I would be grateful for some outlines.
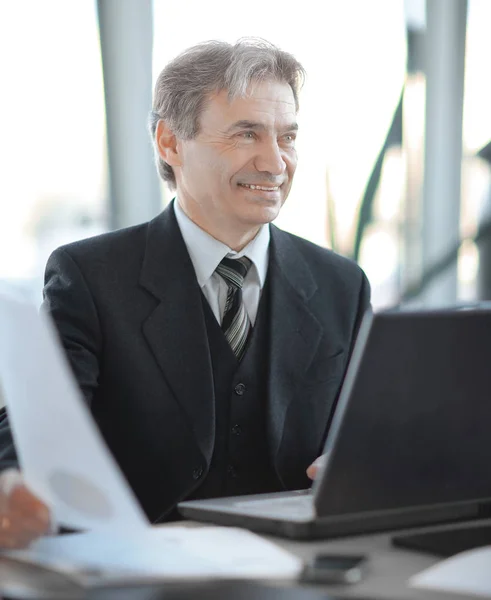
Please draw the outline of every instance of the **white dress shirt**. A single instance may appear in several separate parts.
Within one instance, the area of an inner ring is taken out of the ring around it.
[[[236,252],[204,231],[187,216],[176,199],[173,204],[178,224],[192,262],[196,273],[197,280],[218,322],[221,323],[227,297],[228,287],[224,279],[214,271],[224,257],[235,259],[245,256],[251,260],[252,264],[244,280],[243,293],[244,304],[252,325],[255,323],[261,292],[264,286],[268,267],[270,233],[268,225],[263,225],[254,239],[240,252]]]

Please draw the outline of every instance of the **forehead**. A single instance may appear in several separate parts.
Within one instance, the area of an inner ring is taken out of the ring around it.
[[[229,99],[227,90],[223,90],[210,96],[201,117],[201,124],[204,129],[209,128],[221,129],[230,125],[237,121],[248,120],[271,126],[294,123],[296,119],[296,111],[294,95],[290,86],[283,82],[269,81],[255,82],[250,85],[245,96]]]

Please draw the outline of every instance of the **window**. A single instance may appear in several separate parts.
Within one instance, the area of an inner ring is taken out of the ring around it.
[[[3,167],[0,182],[0,280],[20,289],[36,302],[40,300],[43,272],[47,257],[53,249],[63,243],[105,230],[105,208],[106,154],[103,85],[95,3],[84,0],[17,0],[0,3],[0,50],[3,86],[0,115],[0,163]]]

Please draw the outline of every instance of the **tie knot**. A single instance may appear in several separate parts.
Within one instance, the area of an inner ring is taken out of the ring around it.
[[[226,282],[230,286],[232,286],[237,289],[241,289],[248,271],[253,263],[247,257],[243,256],[243,257],[236,259],[223,258],[215,270]]]

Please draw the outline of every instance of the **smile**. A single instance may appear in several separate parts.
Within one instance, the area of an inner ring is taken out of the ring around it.
[[[263,186],[251,184],[246,184],[240,183],[239,185],[247,188],[253,190],[270,191],[270,192],[278,190],[280,186],[270,187]]]

